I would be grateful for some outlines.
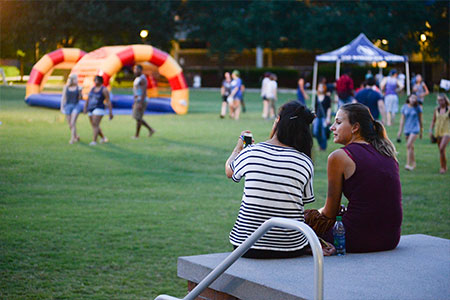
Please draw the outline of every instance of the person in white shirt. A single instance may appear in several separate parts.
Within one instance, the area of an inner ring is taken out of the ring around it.
[[[268,89],[270,81],[270,72],[266,72],[265,74],[264,72],[264,77],[262,81],[261,90],[261,96],[263,103],[263,107],[262,116],[265,120],[266,119],[268,118],[269,110],[269,100],[267,97]]]
[[[270,82],[269,80],[266,96],[268,100],[269,104],[268,116],[271,120],[275,118],[276,106],[275,104],[277,100],[277,91],[278,85],[276,79],[277,81],[277,77],[275,74],[271,74],[270,77]],[[265,118],[267,119],[267,115]]]

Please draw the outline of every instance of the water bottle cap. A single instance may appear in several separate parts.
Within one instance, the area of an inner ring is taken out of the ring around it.
[[[336,221],[342,221],[342,216],[336,216]]]

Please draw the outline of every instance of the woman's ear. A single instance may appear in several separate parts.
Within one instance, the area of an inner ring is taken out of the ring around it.
[[[357,133],[360,129],[360,125],[357,121],[356,123],[352,125],[352,129],[351,130],[352,134],[353,134]]]

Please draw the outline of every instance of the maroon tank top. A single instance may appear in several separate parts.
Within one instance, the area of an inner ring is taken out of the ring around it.
[[[351,252],[367,252],[389,250],[394,248],[398,245],[401,233],[402,213],[402,206],[401,185],[399,175],[399,169],[397,161],[380,153],[371,144],[352,143],[342,148],[354,162],[356,166],[354,174],[343,182],[343,193],[349,201],[347,211],[343,217],[343,221],[346,232],[346,251]],[[329,231],[327,238],[333,235]]]

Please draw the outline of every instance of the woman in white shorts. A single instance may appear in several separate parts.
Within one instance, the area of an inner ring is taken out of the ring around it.
[[[85,104],[84,109],[84,113],[88,112],[89,119],[93,130],[93,141],[89,145],[93,146],[97,144],[97,137],[100,136],[101,138],[101,143],[108,142],[108,139],[104,136],[102,131],[100,127],[100,123],[102,118],[105,114],[105,101],[108,106],[109,112],[109,120],[113,119],[112,107],[108,90],[103,86],[103,78],[100,76],[96,76],[94,80],[95,85],[89,93],[88,99]]]
[[[80,140],[76,130],[76,121],[78,116],[81,111],[79,104],[79,100],[81,100],[81,90],[78,84],[78,78],[76,74],[70,74],[67,83],[64,87],[62,95],[60,109],[62,113],[66,115],[67,122],[68,122],[71,133],[71,138],[69,143],[72,144]]]
[[[397,94],[403,87],[401,83],[398,79],[398,75],[396,70],[392,69],[390,72],[388,77],[384,78],[380,85],[381,88],[384,92],[385,97],[384,97],[387,119],[386,126],[390,126],[394,124],[395,116],[398,111],[398,107],[399,99]]]

